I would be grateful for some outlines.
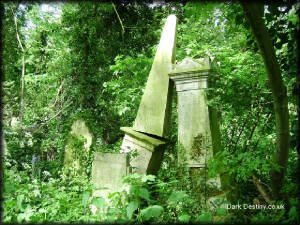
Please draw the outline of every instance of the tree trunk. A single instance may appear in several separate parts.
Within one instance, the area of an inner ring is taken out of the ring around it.
[[[18,24],[16,15],[13,9],[11,8],[12,13],[14,20],[16,35],[16,39],[17,37],[18,44],[22,52],[22,69],[21,84],[20,109],[20,117],[21,121],[23,119],[24,107],[24,98],[25,80],[25,53],[26,53],[25,49],[22,44],[19,33],[18,28]],[[16,10],[17,10],[19,6],[19,2],[16,8]]]
[[[22,60],[22,69],[21,86],[21,92],[20,109],[20,116],[21,120],[23,119],[24,109],[24,97],[25,81],[25,54],[23,51]]]
[[[276,123],[276,149],[274,157],[274,162],[280,166],[279,171],[273,168],[271,171],[271,185],[273,198],[277,200],[281,198],[280,191],[283,185],[288,159],[289,145],[289,117],[288,106],[287,91],[282,79],[280,67],[277,60],[274,49],[273,44],[256,3],[248,2],[241,2],[242,7],[252,29],[254,35],[256,39],[262,55],[267,72],[268,78],[273,96],[273,100]]]

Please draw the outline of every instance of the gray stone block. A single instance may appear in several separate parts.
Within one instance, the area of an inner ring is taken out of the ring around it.
[[[138,132],[129,127],[122,127],[121,130],[125,132],[125,136],[121,147],[121,151],[126,152],[132,152],[136,151],[137,155],[136,157],[131,157],[130,161],[130,165],[132,168],[132,172],[136,172],[142,174],[156,174],[160,167],[165,147],[166,147],[166,141]]]
[[[119,191],[122,185],[122,176],[129,174],[129,159],[127,153],[95,153],[95,157],[92,166],[92,184],[97,188],[102,188],[107,189],[112,192]]]

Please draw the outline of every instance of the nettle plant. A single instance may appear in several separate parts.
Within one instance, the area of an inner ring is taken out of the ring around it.
[[[134,173],[127,176],[123,176],[123,181],[124,187],[121,191],[110,193],[107,200],[101,197],[95,197],[91,196],[91,193],[84,193],[82,197],[82,202],[86,208],[90,202],[90,208],[96,207],[94,218],[101,221],[110,222],[130,222],[137,221],[142,222],[154,220],[158,220],[164,210],[162,206],[156,204],[156,200],[154,200],[154,190],[152,190],[151,185],[153,185],[157,178],[153,175],[144,175],[144,176]]]
[[[100,197],[93,197],[90,192],[87,192],[82,195],[82,203],[84,207],[94,209],[94,215],[89,217],[87,221],[118,222],[155,222],[159,223],[178,222],[187,223],[192,221],[201,222],[213,222],[216,216],[221,217],[226,215],[225,211],[211,212],[204,208],[198,210],[198,213],[192,214],[191,213],[190,209],[195,206],[195,200],[185,191],[176,189],[176,181],[164,182],[153,175],[142,175],[135,173],[123,177],[123,181],[124,187],[122,191],[110,193],[107,199]]]

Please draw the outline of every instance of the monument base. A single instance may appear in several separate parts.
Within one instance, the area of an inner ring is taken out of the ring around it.
[[[205,206],[211,210],[221,208],[225,208],[225,203],[227,200],[227,193],[223,188],[220,175],[219,174],[215,177],[212,178],[208,176],[208,168],[202,167],[191,167],[190,170],[191,181],[193,190],[193,193],[196,195],[199,202],[202,206]]]
[[[156,174],[159,169],[167,142],[161,138],[161,139],[139,132],[135,131],[132,127],[121,127],[121,130],[125,132],[125,136],[121,148],[121,152],[129,153],[129,151],[131,155],[130,164],[131,169],[132,167],[132,171],[140,174]]]

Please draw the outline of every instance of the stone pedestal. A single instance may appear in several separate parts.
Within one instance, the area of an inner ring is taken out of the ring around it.
[[[108,203],[108,193],[112,192],[121,191],[122,187],[122,176],[129,174],[129,156],[124,153],[95,153],[95,157],[92,166],[92,183],[98,190],[94,191],[93,195],[99,197],[103,197]]]
[[[190,58],[185,58],[181,63],[177,64],[170,75],[170,79],[174,81],[175,83],[178,96],[178,130],[179,152],[178,159],[180,163],[185,162],[190,167],[205,167],[206,162],[213,154],[212,138],[220,139],[216,137],[217,133],[213,133],[211,129],[211,124],[208,105],[207,107],[207,101],[204,89],[208,87],[208,83],[207,81],[210,70],[209,62],[203,60],[202,62],[196,61]]]
[[[138,132],[129,127],[122,127],[121,130],[125,132],[125,136],[121,148],[121,152],[130,152],[131,155],[130,160],[130,166],[133,172],[144,174],[156,174],[160,166],[165,147],[166,147],[166,141]]]
[[[175,65],[173,70],[169,75],[171,80],[175,82],[177,94],[178,94],[178,140],[179,144],[178,155],[178,162],[183,163],[189,167],[191,167],[191,177],[195,180],[194,184],[198,184],[197,191],[201,192],[201,198],[207,203],[209,198],[218,195],[222,193],[220,176],[209,179],[207,173],[207,161],[220,149],[220,133],[216,114],[207,104],[207,98],[204,90],[209,86],[208,78],[211,70],[209,59],[203,59],[195,60],[191,58],[185,58],[183,61]]]

